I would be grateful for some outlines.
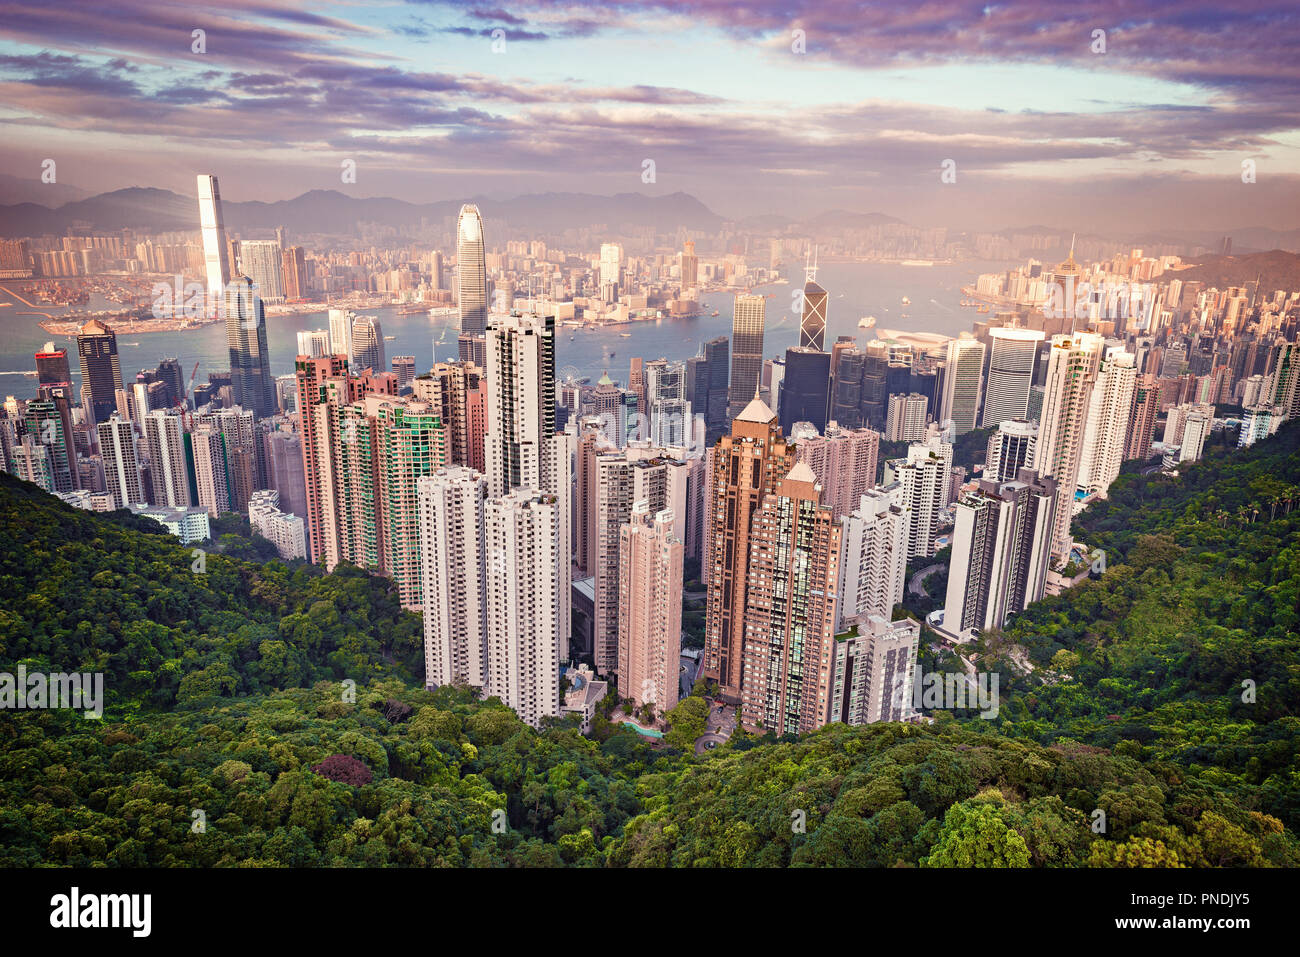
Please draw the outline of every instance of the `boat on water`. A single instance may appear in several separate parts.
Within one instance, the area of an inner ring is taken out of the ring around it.
[[[901,304],[905,306],[910,305],[912,300],[907,296],[903,296],[901,300]]]
[[[396,340],[396,336],[385,336],[383,337],[385,341],[394,341]]]
[[[710,317],[716,317],[720,314],[718,310],[714,310],[710,315],[712,316]]]
[[[632,334],[628,332],[619,333],[621,337],[630,338]]]
[[[867,316],[860,319],[858,325],[859,328],[868,329],[872,328],[876,325],[877,319],[873,316]]]

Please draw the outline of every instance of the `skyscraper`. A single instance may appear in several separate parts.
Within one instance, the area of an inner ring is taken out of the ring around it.
[[[1028,418],[1029,397],[1040,348],[1044,335],[1043,331],[1008,327],[990,329],[991,348],[987,386],[985,391],[982,427],[988,428],[1006,420]]]
[[[1097,494],[1104,497],[1111,483],[1118,477],[1123,459],[1128,429],[1132,413],[1136,375],[1135,356],[1117,345],[1105,350],[1099,364],[1097,381],[1090,398],[1077,486],[1083,494]]]
[[[254,292],[252,280],[242,276],[230,284],[225,300],[225,321],[231,372],[231,385],[234,402],[260,418],[276,414],[275,394],[272,380],[264,310],[261,299]]]
[[[116,410],[115,393],[123,384],[116,337],[112,329],[96,318],[81,327],[77,337],[81,376],[82,404],[94,422],[106,421]]]
[[[815,281],[817,268],[814,264],[806,269],[806,281],[803,289],[799,347],[821,352],[825,352],[825,332],[827,316],[827,303],[828,295],[825,289]]]
[[[483,432],[481,426],[476,432],[471,423],[471,403],[474,396],[480,395],[479,388],[483,379],[482,369],[468,362],[442,362],[434,364],[430,372],[413,379],[411,383],[415,396],[423,401],[428,402],[446,430],[448,463],[467,466],[483,471],[483,462],[481,457]],[[476,439],[479,456],[476,463],[473,450]]]
[[[113,497],[114,508],[123,508],[130,504],[143,505],[148,504],[143,493],[143,485],[133,426],[129,419],[125,419],[115,413],[108,420],[97,425],[99,444],[104,465],[106,490]]]
[[[42,350],[37,351],[34,355],[39,385],[71,384],[71,377],[67,349],[57,348],[53,342],[48,342]]]
[[[171,410],[154,410],[143,417],[142,429],[149,460],[153,505],[180,508],[186,508],[197,504],[197,490],[192,490],[187,459],[193,455],[186,452],[187,440],[181,415]]]
[[[282,250],[275,240],[246,240],[240,242],[239,261],[240,272],[252,281],[255,294],[265,302],[280,303],[285,299],[282,271]]]
[[[554,316],[494,316],[487,331],[485,463],[490,494],[497,498],[516,489],[534,490],[550,494],[559,516],[555,528],[559,538],[555,549],[565,557],[558,570],[560,593],[565,597],[557,609],[562,619],[554,629],[561,643],[559,653],[566,660],[571,608],[569,598],[571,574],[570,518],[573,433],[556,433],[556,397]]]
[[[1077,488],[1088,412],[1104,343],[1102,337],[1088,332],[1075,335],[1057,335],[1052,337],[1044,392],[1044,401],[1033,465],[1041,477],[1053,479],[1056,483],[1057,505],[1053,516],[1055,525],[1052,538],[1053,555],[1063,558],[1068,554],[1074,493]]]
[[[559,503],[568,493],[562,496],[530,489],[516,489],[488,500],[485,506],[487,682],[485,694],[497,696],[527,723],[537,728],[543,718],[559,714],[560,663],[567,645],[567,628],[570,599],[567,536],[560,531],[567,522],[567,511]]]
[[[376,316],[362,316],[355,317],[352,324],[352,346],[355,360],[351,367],[354,374],[359,374],[365,371],[383,372],[387,369],[381,324]]]
[[[362,398],[367,418],[374,422],[376,445],[376,478],[381,531],[380,568],[396,582],[400,599],[404,607],[414,610],[422,607],[422,572],[418,510],[418,479],[447,464],[445,430],[429,405],[410,399],[370,394]]]
[[[911,704],[920,634],[920,623],[911,617],[892,622],[884,616],[872,615],[858,625],[856,633],[837,636],[835,643],[829,721],[853,725],[906,720],[912,712]]]
[[[890,396],[887,417],[885,439],[891,442],[915,442],[923,439],[926,431],[927,401],[925,396],[917,393],[898,393]]]
[[[1037,441],[1038,429],[1037,424],[1020,418],[1001,422],[990,439],[986,451],[986,463],[983,477],[1000,483],[1014,480],[1021,468],[1033,468],[1035,446]]]
[[[895,607],[903,601],[907,561],[907,517],[899,503],[900,497],[898,486],[893,486],[888,490],[877,488],[866,491],[860,496],[858,507],[840,520],[843,547],[837,591],[839,596],[837,633],[866,621],[873,614],[889,620]]]
[[[356,315],[347,309],[330,309],[329,314],[329,338],[330,346],[329,353],[346,358],[349,370],[355,374],[362,370],[356,366],[353,339],[353,321]],[[301,345],[299,354],[314,355],[314,353],[301,352]]]
[[[397,376],[399,388],[411,384],[415,377],[415,356],[393,356],[392,361],[392,372]]]
[[[740,720],[747,728],[769,730],[779,735],[804,733],[828,723],[840,552],[840,529],[828,507],[819,504],[820,489],[808,464],[797,461],[754,516],[750,545],[743,653],[744,661]]]
[[[596,499],[594,508],[595,546],[591,572],[594,578],[595,602],[593,629],[595,666],[598,673],[609,675],[617,669],[619,658],[618,640],[620,590],[619,586],[621,529],[630,521],[634,504],[641,501],[653,514],[668,509],[680,525],[685,517],[687,470],[683,462],[662,456],[662,450],[645,443],[632,443],[623,450],[599,453],[594,458]]]
[[[45,450],[45,461],[53,492],[69,492],[78,487],[78,466],[73,438],[68,427],[68,418],[53,395],[28,401],[24,409],[24,419],[27,433]]]
[[[790,437],[794,443],[799,460],[809,464],[822,487],[822,501],[831,507],[837,520],[850,513],[857,507],[860,497],[877,483],[880,434],[867,428],[845,429],[834,423],[829,423],[823,436],[796,430]]]
[[[729,415],[733,418],[745,409],[758,394],[763,362],[763,347],[766,299],[762,296],[753,294],[740,294],[735,297],[734,303],[731,351],[731,371],[729,389]]]
[[[681,255],[681,290],[683,294],[698,286],[698,269],[699,261],[695,251],[695,244],[693,240],[685,240],[683,247],[683,251]]]
[[[766,496],[774,491],[795,463],[794,449],[786,443],[771,409],[760,399],[754,399],[733,419],[731,434],[722,437],[711,452],[712,466],[706,511],[704,554],[701,564],[709,566],[703,675],[719,683],[724,699],[739,704],[742,691],[744,637],[752,523]]]
[[[297,354],[313,357],[322,357],[330,354],[330,335],[328,329],[305,331],[297,331]]]
[[[784,374],[781,383],[779,407],[779,419],[783,433],[790,435],[796,422],[807,422],[820,432],[826,428],[831,379],[830,374],[830,353],[803,346],[786,350]]]
[[[1126,436],[1124,455],[1125,459],[1145,459],[1150,456],[1156,421],[1160,411],[1160,403],[1161,391],[1158,379],[1152,374],[1144,374],[1135,383],[1133,404]]]
[[[487,327],[488,311],[487,280],[483,222],[476,205],[468,204],[462,206],[458,217],[457,234],[457,283],[460,329],[461,335],[484,336]]]
[[[944,394],[939,418],[941,422],[952,422],[953,434],[960,435],[977,427],[977,415],[983,390],[983,366],[985,349],[983,344],[975,339],[959,338],[949,342],[944,379]]]
[[[944,615],[943,630],[963,641],[971,639],[973,632],[1003,627],[1008,617],[1025,609],[1029,604],[1043,596],[1050,562],[1053,518],[1057,505],[1056,482],[1029,469],[1021,469],[1015,480],[1007,482],[981,480],[976,491],[965,494],[958,502]]]
[[[924,442],[909,445],[906,460],[891,460],[893,479],[900,484],[901,504],[907,514],[908,524],[908,557],[928,558],[933,555],[938,525],[939,511],[948,504],[953,452],[952,445],[942,441],[938,433],[933,429]]]
[[[481,474],[463,466],[442,467],[418,479],[420,550],[423,567],[423,616],[427,688],[460,682],[482,689],[487,686],[486,565],[484,509],[487,496],[487,482]]]
[[[232,277],[232,271],[221,206],[219,186],[216,176],[201,174],[197,176],[197,188],[203,249],[207,282],[208,307],[204,314],[218,317],[224,301],[226,288]]]
[[[620,528],[618,638],[618,688],[620,695],[630,698],[639,706],[652,703],[659,715],[675,707],[678,701],[683,577],[683,543],[673,532],[675,519],[672,511],[667,509],[652,513],[647,501],[634,502],[628,523]]]

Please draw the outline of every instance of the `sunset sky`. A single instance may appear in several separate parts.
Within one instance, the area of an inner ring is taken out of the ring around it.
[[[602,193],[689,191],[722,215],[795,214],[833,209],[884,212],[918,224],[990,229],[1033,224],[1085,228],[1296,228],[1300,208],[1300,16],[1294,3],[1106,2],[951,3],[747,2],[601,4],[305,3],[271,0],[196,5],[139,1],[41,3],[5,2],[0,25],[0,170],[38,180],[43,158],[57,159],[60,183],[95,192],[137,184],[192,192],[195,172],[215,172],[229,200],[276,200],[321,187],[421,201],[566,190]],[[357,184],[340,183],[340,163],[356,159]],[[1257,183],[1242,184],[1242,160],[1255,161]],[[957,183],[940,183],[941,163],[956,163]],[[206,31],[206,53],[191,53],[194,29]],[[641,182],[644,159],[656,164],[656,183]],[[794,30],[804,30],[806,53],[791,51]],[[1092,52],[1097,29],[1105,30],[1105,53]],[[504,51],[493,52],[493,30],[503,31]]]

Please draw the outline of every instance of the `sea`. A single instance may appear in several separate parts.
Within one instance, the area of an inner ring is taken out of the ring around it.
[[[826,348],[842,335],[855,336],[863,345],[886,329],[956,336],[980,318],[974,309],[960,307],[962,285],[973,285],[978,274],[1008,269],[1008,262],[968,261],[956,264],[908,265],[893,263],[833,262],[820,265],[816,279],[828,292]],[[698,354],[702,343],[720,335],[730,335],[734,292],[703,293],[703,316],[638,322],[602,329],[558,329],[556,371],[562,380],[588,377],[593,383],[606,371],[616,382],[626,382],[631,358],[681,360]],[[132,382],[137,371],[154,368],[162,357],[177,358],[187,379],[196,362],[199,366],[196,382],[206,382],[208,373],[230,369],[223,324],[216,323],[188,330],[118,335],[118,349],[124,378]],[[5,293],[6,283],[0,283],[0,315],[0,397],[33,398],[38,380],[22,374],[35,366],[33,355],[49,340],[68,349],[74,380],[80,380],[74,337],[49,335],[37,325],[40,317],[16,315],[31,309]],[[414,355],[418,373],[427,370],[433,362],[456,359],[458,324],[454,315],[433,320],[423,311],[402,315],[393,306],[363,310],[378,317],[384,336],[394,338],[383,343],[387,362],[395,355]],[[752,291],[768,296],[764,353],[773,357],[798,344],[799,304],[797,294],[804,282],[804,265],[791,263],[783,269],[789,284],[769,284]],[[268,342],[274,376],[292,373],[299,331],[328,328],[328,311],[268,317]],[[116,307],[96,293],[82,309],[92,311]],[[37,308],[57,317],[70,309],[41,303]],[[859,329],[859,319],[875,316],[875,328]]]

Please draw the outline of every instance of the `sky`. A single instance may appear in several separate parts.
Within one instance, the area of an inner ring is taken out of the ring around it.
[[[723,216],[808,215],[828,210],[879,211],[921,225],[987,230],[1032,225],[1114,232],[1297,226],[1300,198],[1300,10],[1295,3],[1165,1],[977,3],[771,0],[584,4],[560,2],[313,2],[254,0],[209,4],[122,0],[7,0],[0,8],[0,170],[39,180],[44,159],[56,160],[57,182],[94,193],[138,184],[192,193],[195,172],[217,173],[226,200],[278,200],[318,188],[420,201],[561,191],[691,193]],[[355,162],[355,182],[343,182],[344,161]]]

